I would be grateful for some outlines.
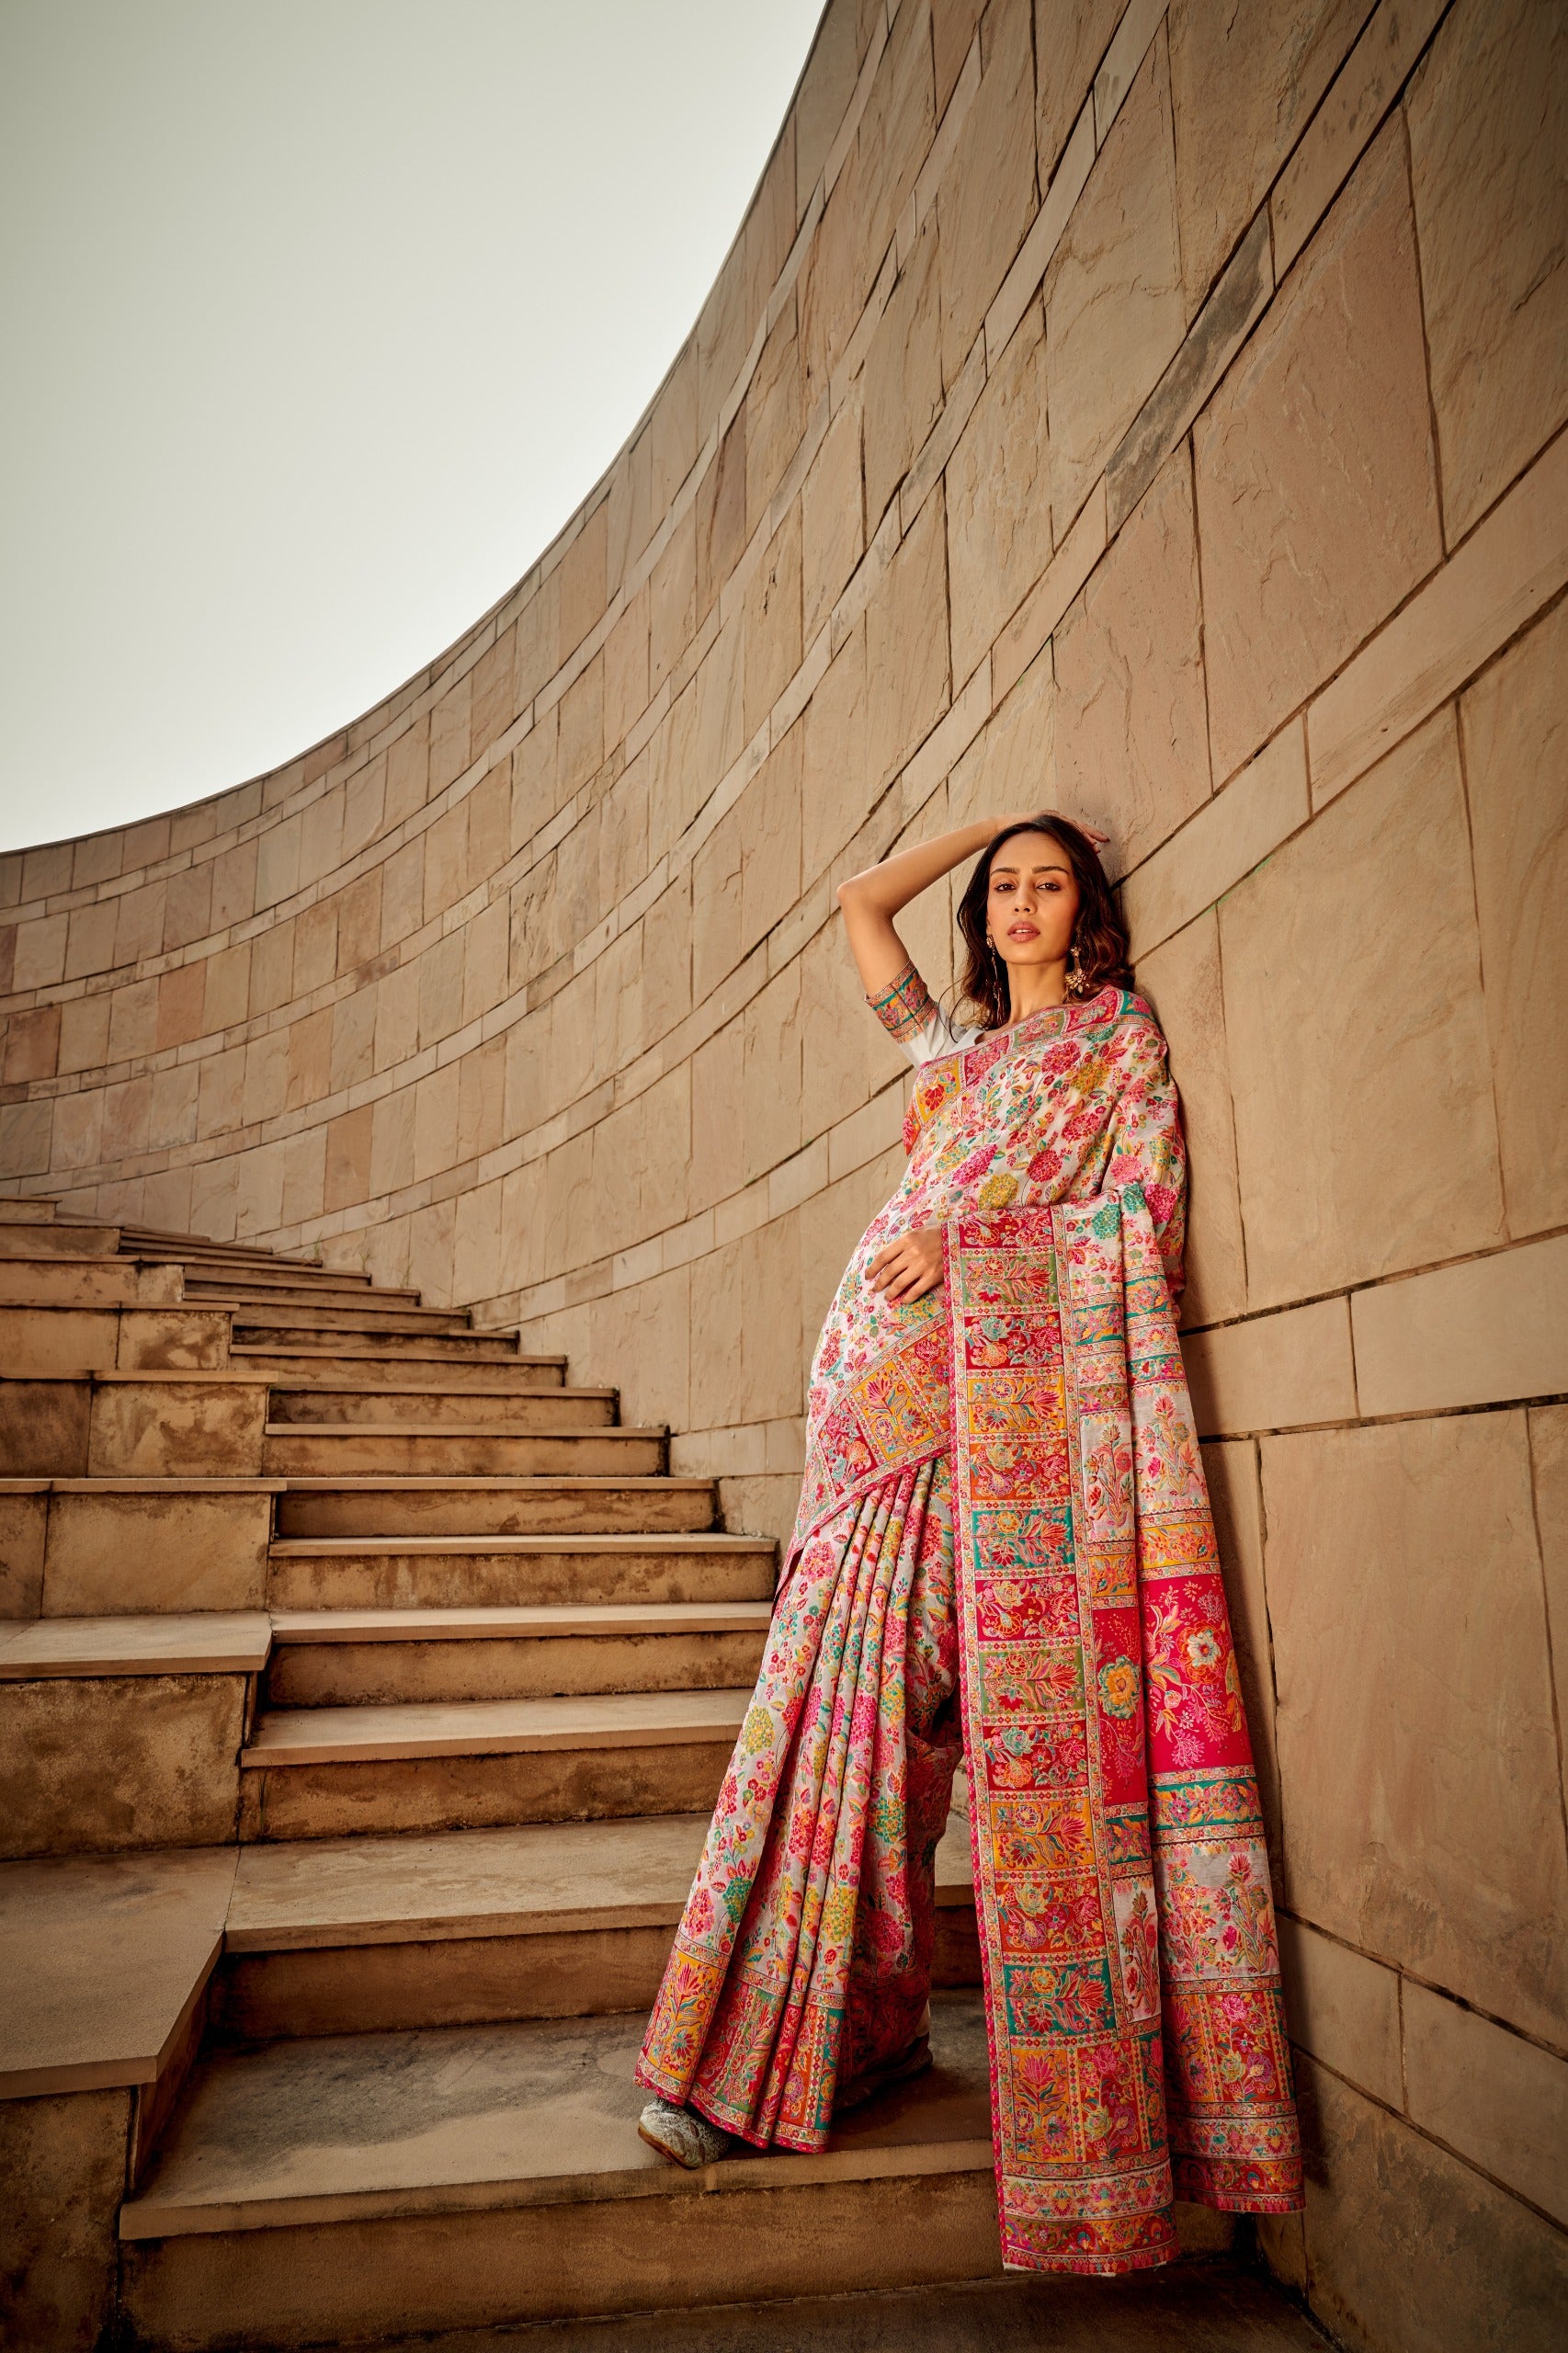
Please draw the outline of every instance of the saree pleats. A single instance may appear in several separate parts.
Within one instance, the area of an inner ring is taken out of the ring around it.
[[[946,1818],[958,1751],[951,1528],[946,1462],[934,1460],[890,1477],[824,1524],[793,1562],[779,1593],[765,1658],[645,2040],[638,2080],[751,2141],[813,2152],[825,2144],[840,2076],[867,2068],[911,2040],[926,1999],[934,1927],[933,1853]]]

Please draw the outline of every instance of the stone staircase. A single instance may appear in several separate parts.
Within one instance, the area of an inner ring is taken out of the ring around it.
[[[0,2024],[0,2185],[24,2258],[7,2263],[28,2346],[203,2347],[389,2343],[406,2335],[662,2313],[683,2342],[703,2309],[982,2279],[999,2273],[978,1962],[964,1824],[940,1849],[934,2074],[855,2115],[819,2158],[744,2152],[695,2177],[665,2165],[637,2140],[634,2054],[765,1643],[775,1567],[772,1543],[721,1530],[712,1483],[668,1473],[666,1431],[621,1426],[614,1391],[568,1386],[565,1364],[365,1278],[246,1246],[57,1218],[49,1203],[0,1200],[0,1972],[17,1992]],[[1186,2215],[1189,2248],[1221,2254],[1233,2235],[1217,2216]]]

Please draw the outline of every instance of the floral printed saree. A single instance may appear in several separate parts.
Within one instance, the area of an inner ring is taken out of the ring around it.
[[[967,1758],[1003,2255],[1008,2267],[1116,2274],[1172,2258],[1176,2195],[1230,2211],[1283,2212],[1301,2204],[1301,2179],[1263,1826],[1209,1506],[1176,1331],[1186,1186],[1181,1131],[1160,1031],[1139,997],[1108,988],[1085,1003],[1047,1010],[920,1070],[905,1127],[909,1169],[850,1260],[812,1363],[802,1495],[760,1673],[648,2029],[638,2080],[750,2141],[810,2152],[824,2145],[837,2093],[909,2046],[926,2004],[934,1933],[934,1859],[960,1747]],[[868,1262],[889,1239],[935,1224],[945,1229],[944,1284],[913,1306],[890,1306],[867,1281]],[[930,1006],[912,972],[889,992],[895,1029]]]

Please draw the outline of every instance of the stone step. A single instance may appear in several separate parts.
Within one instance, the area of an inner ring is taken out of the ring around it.
[[[774,1589],[776,1553],[771,1540],[718,1533],[570,1536],[279,1539],[271,1545],[267,1587],[269,1605],[279,1609],[343,1608],[361,1609],[769,1599]]]
[[[642,2095],[631,2078],[643,2020],[637,2015],[322,2038],[212,2056],[202,2063],[148,2182],[120,2211],[127,2320],[141,2340],[193,2347],[256,2341],[258,2314],[274,2347],[612,2312],[996,2275],[999,2269],[983,2022],[977,1997],[950,1992],[933,1999],[934,2070],[847,2117],[820,2156],[744,2149],[694,2175],[666,2163],[636,2137]]]
[[[385,1294],[369,1289],[354,1290],[347,1285],[322,1279],[309,1285],[302,1279],[285,1281],[259,1278],[207,1277],[183,1262],[187,1297],[210,1301],[239,1310],[256,1305],[268,1309],[299,1308],[313,1313],[319,1309],[341,1309],[369,1313],[424,1312],[419,1292]]]
[[[85,1259],[116,1256],[121,1244],[119,1227],[81,1223],[55,1223],[51,1222],[0,1222],[0,1259],[71,1257]]]
[[[713,1529],[717,1516],[716,1486],[710,1479],[648,1476],[382,1477],[345,1475],[290,1477],[278,1501],[277,1532],[280,1537],[478,1536],[570,1533],[681,1532]]]
[[[268,1424],[262,1449],[266,1471],[278,1475],[366,1476],[656,1475],[666,1468],[668,1433],[663,1429],[593,1428],[522,1432],[449,1425],[346,1424]]]
[[[302,1311],[255,1311],[248,1308],[233,1318],[232,1347],[238,1358],[264,1351],[270,1357],[302,1360],[312,1355],[339,1369],[346,1362],[373,1359],[449,1363],[465,1359],[517,1365],[530,1361],[519,1355],[517,1334],[457,1325],[449,1333],[431,1332],[421,1324],[407,1332],[386,1320],[369,1317],[347,1321],[316,1317]]]
[[[524,1606],[414,1610],[276,1612],[267,1689],[269,1706],[289,1709],[543,1698],[556,1696],[732,1688],[756,1677],[771,1613],[767,1601],[754,1602]],[[8,1652],[0,1644],[0,1676]]]
[[[178,1306],[184,1299],[183,1273],[176,1264],[103,1256],[0,1256],[0,1307],[113,1308],[138,1306]]]
[[[339,1290],[351,1298],[363,1298],[373,1290],[376,1296],[419,1303],[422,1296],[416,1290],[372,1285],[371,1277],[352,1271],[295,1265],[278,1261],[251,1265],[229,1264],[184,1253],[181,1259],[187,1268],[187,1279],[209,1288],[231,1282],[248,1295],[263,1296],[276,1290],[300,1291],[312,1298]]]
[[[406,1830],[440,1830],[698,1811],[713,1803],[752,1691],[745,1688],[437,1704],[266,1711],[241,1752],[243,1831],[247,1839],[286,1840]]]
[[[242,1848],[210,2022],[219,2037],[254,2041],[297,2036],[647,2009],[653,2001],[707,1834],[705,1813],[635,1820],[541,1824],[422,1837],[359,1838]],[[935,1982],[943,1986],[979,1982],[966,1824],[955,1824],[937,1849]]]
[[[293,1347],[237,1338],[231,1353],[235,1367],[253,1369],[281,1383],[330,1387],[335,1383],[367,1389],[403,1388],[419,1381],[426,1370],[446,1388],[520,1395],[545,1387],[558,1390],[564,1386],[565,1358],[519,1355],[514,1336],[470,1333],[455,1342],[382,1344],[375,1349],[350,1343],[337,1347],[316,1339]]]
[[[52,1222],[56,1216],[57,1205],[50,1199],[0,1198],[0,1224],[33,1224]]]
[[[345,1380],[323,1380],[309,1386],[274,1388],[268,1404],[272,1424],[292,1429],[312,1429],[324,1425],[461,1428],[519,1433],[533,1431],[577,1432],[616,1427],[618,1393],[614,1389],[552,1388],[485,1391],[461,1385],[441,1375],[422,1382],[403,1381],[369,1386]]]
[[[237,1297],[233,1287],[216,1287],[203,1295],[204,1303],[232,1310],[236,1327],[251,1332],[309,1332],[318,1338],[338,1333],[419,1336],[469,1335],[472,1327],[466,1313],[390,1304],[381,1307],[370,1293],[361,1302],[345,1304],[277,1302]]]
[[[218,1241],[209,1237],[178,1233],[141,1224],[126,1223],[120,1228],[128,1245],[138,1248],[150,1244],[161,1250],[171,1246],[194,1257],[201,1256],[230,1264],[309,1268],[321,1267],[324,1262],[318,1257],[293,1256],[256,1245]]]

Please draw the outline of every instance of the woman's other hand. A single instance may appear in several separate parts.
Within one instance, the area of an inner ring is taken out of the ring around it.
[[[916,1231],[881,1247],[870,1262],[868,1273],[871,1284],[891,1304],[910,1304],[927,1294],[943,1281],[943,1229],[935,1227]]]

